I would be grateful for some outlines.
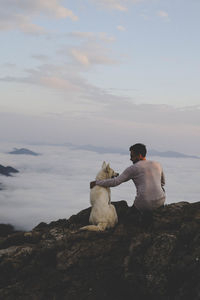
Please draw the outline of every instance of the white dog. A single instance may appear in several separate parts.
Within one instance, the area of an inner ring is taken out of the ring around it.
[[[93,225],[90,225],[80,228],[81,230],[100,231],[104,231],[105,229],[114,227],[117,224],[118,220],[117,214],[115,208],[111,203],[111,193],[110,188],[106,188],[97,185],[91,189],[90,194],[90,202],[92,207],[89,219],[89,223]],[[119,175],[118,173],[114,172],[114,170],[110,168],[109,164],[107,164],[103,162],[102,168],[98,173],[96,177],[96,180],[102,180],[111,178],[115,177]]]

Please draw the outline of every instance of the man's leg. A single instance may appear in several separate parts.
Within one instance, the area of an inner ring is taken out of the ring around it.
[[[137,225],[141,223],[141,219],[142,215],[140,211],[133,205],[134,206],[131,206],[128,210],[125,218],[125,222],[128,223],[134,224]]]

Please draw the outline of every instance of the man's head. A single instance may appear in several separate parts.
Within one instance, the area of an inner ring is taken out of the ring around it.
[[[145,160],[146,154],[147,153],[146,146],[144,144],[138,143],[133,145],[129,148],[130,154],[130,160],[134,162],[132,163],[135,163],[140,160]]]

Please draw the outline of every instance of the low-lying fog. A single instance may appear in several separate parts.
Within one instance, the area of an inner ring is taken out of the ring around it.
[[[111,167],[120,173],[131,164],[127,150],[127,155],[113,154],[99,154],[94,152],[81,150],[71,150],[70,148],[59,146],[37,146],[9,144],[0,145],[0,164],[7,166],[9,165],[21,171],[12,177],[7,177],[0,175],[0,182],[3,188],[0,192],[0,223],[11,223],[19,229],[29,230],[41,222],[48,222],[62,218],[67,218],[85,208],[89,207],[89,182],[95,179],[96,174],[101,167],[103,161],[110,162]],[[196,159],[192,159],[152,157],[147,158],[157,160],[162,164],[166,178],[166,183],[167,203],[177,202],[182,201],[195,202],[200,200],[200,189],[199,180],[200,160]],[[112,189],[112,201],[125,200],[132,206],[135,195],[135,188],[133,183],[130,181]],[[42,155],[39,156],[19,155],[6,154],[15,147],[22,148],[27,148]]]

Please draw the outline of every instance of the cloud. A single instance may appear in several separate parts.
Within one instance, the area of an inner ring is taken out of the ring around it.
[[[27,76],[21,77],[7,76],[0,78],[0,81],[9,82],[14,82],[37,85],[59,90],[66,92],[68,96],[82,106],[88,104],[87,108],[89,112],[93,111],[93,121],[100,124],[101,120],[112,123],[112,128],[119,127],[119,123],[126,128],[131,128],[131,126],[143,128],[151,128],[151,131],[159,131],[161,135],[162,130],[166,132],[171,132],[172,136],[178,135],[183,136],[185,132],[193,137],[197,138],[200,125],[200,109],[195,106],[184,108],[177,108],[167,105],[145,104],[138,105],[134,104],[130,98],[121,96],[117,96],[106,90],[98,87],[91,83],[83,77],[82,73],[92,66],[115,63],[106,59],[108,58],[102,55],[97,45],[93,48],[87,48],[84,44],[84,47],[70,48],[66,51],[75,51],[70,53],[75,63],[65,63],[61,65],[51,64],[43,64],[36,68],[26,70]],[[81,110],[78,117],[82,116],[87,112],[81,113]],[[90,110],[89,106],[93,107]],[[96,110],[94,108],[96,104]]]
[[[116,110],[114,115],[116,120],[138,123],[140,127],[140,125],[147,127],[151,124],[156,127],[159,123],[160,126],[168,127],[171,132],[176,131],[176,129],[181,131],[181,126],[186,126],[196,127],[197,131],[193,130],[193,134],[197,133],[200,126],[200,109],[198,109],[198,106],[186,107],[179,107],[177,108],[171,105],[159,104],[135,104],[129,99],[124,99],[124,101],[119,98],[115,98],[114,102],[117,109]],[[105,116],[109,115],[109,111],[112,111],[112,106],[113,104],[111,100],[105,108],[104,115]]]
[[[142,13],[141,15],[140,13],[140,17],[142,17],[145,21],[150,20],[150,18],[146,13]]]
[[[120,25],[118,25],[117,28],[119,31],[125,31],[126,30],[124,26]]]
[[[118,63],[117,60],[114,59],[110,49],[105,43],[101,41],[109,43],[115,41],[114,37],[109,36],[103,32],[96,33],[92,32],[72,32],[66,35],[72,37],[79,41],[79,45],[73,46],[67,45],[69,46],[62,48],[59,52],[69,56],[73,62],[86,67],[91,67],[97,65],[110,65]]]
[[[91,178],[95,178],[96,174],[100,168],[103,160],[112,157],[107,155],[100,156],[88,151],[72,150],[66,147],[46,146],[33,146],[22,144],[18,145],[31,149],[43,155],[35,157],[28,156],[10,155],[2,153],[2,143],[1,145],[1,160],[7,164],[14,166],[21,172],[18,175],[11,178],[0,176],[0,180],[3,184],[5,190],[1,191],[1,211],[0,216],[1,222],[7,222],[16,225],[20,228],[30,229],[42,221],[49,222],[61,218],[69,218],[72,214],[77,213],[82,209],[90,206],[89,199],[89,182]],[[118,195],[117,199],[113,196],[116,200],[123,196],[123,191],[128,191],[127,186],[132,186],[128,184],[121,191]],[[4,151],[10,151],[16,144],[4,146]],[[118,156],[113,155],[113,165]],[[83,162],[82,158],[82,154],[85,158]],[[119,164],[115,166],[119,170]],[[126,160],[122,157],[121,162]]]
[[[73,47],[70,52],[71,52],[72,57],[78,62],[83,65],[84,65],[88,66],[90,63],[89,59],[89,55],[86,53],[84,53],[77,49],[73,49]]]
[[[90,128],[90,123],[94,124],[94,131],[98,132],[101,142],[105,139],[100,129],[103,128],[103,132],[107,131],[107,141],[114,140],[118,141],[117,134],[120,133],[125,140],[130,135],[145,136],[149,133],[149,139],[156,140],[158,136],[165,145],[169,142],[177,144],[176,140],[178,135],[180,145],[187,147],[192,143],[198,150],[199,145],[200,115],[200,111],[198,107],[182,108],[177,108],[167,105],[146,105],[148,104],[136,105],[129,97],[117,96],[105,89],[96,86],[83,77],[83,73],[90,68],[100,65],[108,65],[114,63],[110,57],[108,50],[97,43],[93,43],[83,40],[79,46],[75,47],[68,46],[62,51],[71,57],[71,62],[67,62],[62,64],[43,64],[35,68],[26,70],[26,76],[4,76],[0,80],[6,82],[14,82],[37,85],[65,92],[65,98],[66,106],[63,103],[62,110],[67,112],[63,117],[64,127],[74,128],[74,137],[78,139],[83,138],[87,140],[89,136],[94,134]],[[86,135],[81,137],[79,134],[84,128]],[[54,111],[51,109],[47,110],[48,114]],[[64,122],[67,117],[70,123]],[[123,132],[127,132],[127,136],[123,136]],[[69,111],[68,106],[74,108]],[[69,118],[73,114],[74,120]],[[114,133],[115,137],[111,138]]]
[[[137,140],[142,140],[155,148],[161,147],[159,150],[169,149],[190,154],[199,155],[200,151],[199,133],[200,131],[200,110],[195,107],[189,109],[177,108],[165,105],[139,105],[135,104],[129,99],[108,94],[100,90],[89,90],[88,95],[85,90],[81,90],[77,96],[71,96],[69,91],[66,95],[65,100],[58,103],[59,97],[56,101],[55,108],[49,108],[49,113],[54,112],[58,114],[48,114],[42,118],[30,117],[32,112],[30,111],[26,118],[22,115],[2,114],[0,120],[6,131],[2,131],[0,138],[13,140],[16,136],[21,139],[26,140],[42,141],[49,141],[61,142],[65,140],[75,143],[79,142],[84,144],[91,143],[99,145],[115,146],[119,147],[129,144],[132,139]],[[14,128],[11,124],[15,124]]]
[[[89,45],[85,45],[81,47],[78,47],[69,49],[68,53],[72,58],[74,60],[84,66],[104,65],[112,65],[117,63],[116,59],[111,58],[109,54],[108,55],[109,50],[106,49],[99,45],[91,44]]]
[[[162,18],[168,18],[169,16],[167,12],[162,10],[161,10],[157,12],[157,16],[161,17]]]
[[[88,32],[84,33],[80,32],[71,33],[75,38],[82,37],[77,46],[71,45],[64,46],[57,51],[55,64],[53,60],[49,63],[51,58],[41,54],[33,55],[31,57],[40,61],[41,61],[41,65],[33,68],[25,69],[24,71],[25,75],[21,76],[22,72],[18,72],[20,76],[12,75],[0,77],[0,81],[5,82],[13,82],[38,85],[41,86],[68,91],[70,94],[75,93],[75,96],[82,94],[82,97],[89,98],[104,94],[103,89],[97,87],[93,84],[90,84],[87,79],[84,78],[84,72],[85,72],[98,66],[107,66],[120,63],[115,58],[110,48],[104,43],[101,42],[109,37],[104,33],[97,33]],[[58,61],[58,57],[61,56],[62,64]]]
[[[70,17],[73,21],[77,21],[78,17],[74,15],[72,11],[65,7],[60,5],[61,0],[33,0],[35,1],[27,0],[0,0],[2,11],[8,13],[8,12],[12,12],[12,14],[16,13],[16,15],[17,15],[22,12],[29,16],[35,16],[41,14],[43,14],[49,17],[64,18]]]
[[[98,40],[107,42],[111,42],[115,41],[115,38],[112,36],[108,36],[108,34],[104,32],[100,32],[96,33],[92,32],[84,32],[77,31],[69,33],[68,32],[67,36],[78,39],[79,41],[81,40],[96,41]]]
[[[8,15],[6,14],[2,16],[1,12],[0,15],[0,31],[6,31],[15,30],[17,29],[25,33],[32,34],[42,34],[46,33],[45,29],[40,26],[37,25],[32,23],[31,22],[30,18],[26,16],[13,14]]]
[[[48,60],[50,58],[46,55],[40,54],[34,54],[36,55],[32,55],[32,59],[33,57],[35,59],[43,62]]]
[[[69,9],[65,7],[60,5],[60,0],[22,0],[18,1],[16,0],[0,0],[1,11],[0,14],[0,30],[3,31],[15,30],[17,29],[25,33],[32,34],[45,34],[46,30],[42,27],[34,23],[34,18],[42,15],[48,17],[60,19],[69,18],[73,21],[77,21],[78,17]]]
[[[10,74],[0,77],[0,81],[5,82],[13,82],[43,86],[49,88],[66,91],[70,93],[70,97],[74,92],[76,96],[82,94],[82,97],[92,98],[96,94],[97,96],[104,93],[103,89],[97,87],[93,84],[90,84],[87,79],[84,79],[84,73],[98,66],[107,66],[117,64],[120,62],[116,59],[115,59],[110,47],[110,43],[114,41],[114,38],[108,35],[104,32],[83,32],[77,31],[66,34],[73,39],[70,44],[61,47],[56,53],[52,59],[46,55],[42,54],[37,54],[31,55],[31,57],[41,62],[41,65],[23,70],[24,76],[20,70],[18,72],[19,76]]]
[[[71,92],[77,92],[81,90],[81,88],[79,88],[77,84],[73,84],[72,80],[70,83],[70,80],[64,79],[57,77],[47,76],[49,77],[40,77],[40,84],[44,85],[48,87],[53,87],[57,89],[62,89],[67,90]]]
[[[26,77],[13,77],[9,76],[2,78],[0,78],[0,81],[8,82],[12,82],[28,84],[32,84],[42,86],[49,88],[68,91],[70,93],[79,92],[83,92],[87,90],[86,88],[87,84],[83,81],[85,80],[77,77],[77,75],[75,79],[72,78],[71,79],[69,75],[64,75],[64,77],[68,76],[68,79],[61,76],[55,76],[54,74],[50,74],[46,75],[38,70],[33,70],[29,70],[30,74],[32,72],[32,74],[31,74]]]
[[[122,1],[118,0],[92,0],[90,1],[94,2],[97,6],[109,9],[123,11],[127,11],[127,8],[123,0]]]
[[[0,191],[1,201],[1,206],[0,217],[1,223],[10,223],[21,229],[30,230],[40,222],[49,222],[57,220],[61,218],[68,218],[72,215],[90,206],[89,199],[89,182],[95,177],[101,166],[103,161],[109,162],[112,168],[120,173],[130,164],[128,146],[127,149],[127,155],[113,154],[99,154],[94,152],[79,150],[72,150],[66,146],[28,145],[24,143],[17,144],[18,143],[1,143],[0,150],[0,156],[1,160],[4,165],[11,165],[21,171],[17,175],[8,178],[0,175],[0,182],[2,182],[5,189]],[[164,169],[166,179],[167,203],[182,201],[194,202],[199,200],[199,186],[197,180],[199,172],[200,161],[192,159],[153,158],[160,161]],[[130,181],[112,189],[111,201],[127,200],[128,204],[132,206],[136,191],[133,182]],[[12,150],[13,147],[24,147],[42,154],[36,157],[20,155],[11,155],[4,153]]]
[[[6,63],[2,64],[2,67],[10,69],[16,68],[17,67],[16,64],[12,63]]]
[[[50,64],[43,64],[35,68],[30,68],[25,70],[26,72],[26,76],[5,76],[0,78],[0,82],[6,82],[11,83],[13,82],[25,84],[29,84],[41,86],[48,88],[62,90],[69,93],[71,96],[76,97],[80,94],[82,94],[82,97],[87,97],[91,98],[95,95],[100,95],[104,92],[101,89],[88,82],[80,73],[82,71],[83,61],[81,61],[81,56],[79,62],[77,57],[75,57],[75,62],[77,60],[78,66],[68,63],[63,63],[62,65]],[[100,63],[100,57],[95,56],[91,59],[90,63]],[[91,61],[94,60],[96,59],[96,61]]]
[[[90,0],[90,1],[98,6],[98,7],[111,10],[118,10],[116,11],[126,12],[128,10],[128,6],[131,5],[141,2],[143,1],[141,0]]]

